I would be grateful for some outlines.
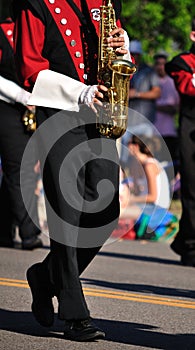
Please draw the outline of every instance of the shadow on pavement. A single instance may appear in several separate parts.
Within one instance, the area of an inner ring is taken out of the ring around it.
[[[161,333],[157,331],[158,327],[154,326],[128,322],[123,322],[108,320],[102,320],[96,319],[95,322],[100,328],[104,329],[107,335],[106,339],[107,341],[120,343],[144,347],[152,349],[175,350],[194,350],[195,346],[195,334],[169,334]]]
[[[145,347],[153,349],[174,350],[174,349],[181,350],[194,350],[195,344],[195,335],[191,334],[176,334],[174,335],[161,333],[157,331],[158,327],[151,325],[147,325],[136,323],[99,319],[94,319],[95,323],[106,332],[106,341]],[[19,312],[0,309],[0,318],[3,322],[0,326],[1,330],[38,337],[49,337],[63,339],[63,322],[56,319],[55,325],[48,329],[39,326],[34,319],[32,313],[28,312]]]
[[[171,265],[181,265],[179,261],[175,261],[175,260],[161,258],[155,257],[141,256],[128,254],[111,252],[99,252],[98,255],[109,257],[124,259],[126,259],[140,261],[156,263]]]
[[[163,296],[170,296],[188,298],[195,298],[195,291],[191,290],[178,289],[174,288],[162,287],[150,285],[141,284],[137,284],[123,283],[113,282],[98,280],[89,279],[85,278],[81,278],[81,281],[89,285],[92,285],[104,287],[112,289],[116,289],[120,291],[122,290],[140,293],[144,293],[155,294]]]

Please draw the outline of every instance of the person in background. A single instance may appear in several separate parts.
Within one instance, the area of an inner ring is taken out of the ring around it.
[[[0,247],[14,247],[14,235],[15,227],[18,226],[19,230],[19,235],[22,241],[22,249],[31,250],[37,248],[42,247],[42,241],[38,236],[40,233],[40,229],[29,216],[27,211],[23,202],[20,183],[20,168],[24,151],[30,137],[25,131],[21,120],[22,116],[26,109],[27,102],[30,96],[30,93],[21,88],[18,81],[14,60],[13,45],[13,37],[14,23],[10,18],[0,23],[0,154],[1,158],[3,175],[0,190]],[[37,223],[38,219],[37,196],[35,195],[36,181],[36,175],[34,171],[34,161],[29,158],[28,165],[31,176],[25,179],[24,187],[29,193],[32,211]]]
[[[134,172],[131,168],[134,186],[134,190],[129,199],[129,205],[126,205],[126,210],[123,210],[125,216],[132,218],[132,214],[134,214],[135,225],[134,226],[137,238],[147,239],[156,241],[160,239],[165,240],[172,238],[176,234],[178,227],[178,221],[176,216],[169,211],[170,201],[170,189],[167,174],[159,162],[154,156],[155,146],[152,138],[148,138],[143,135],[138,137],[134,135],[128,144],[129,151],[137,161],[142,172],[142,177],[138,176],[138,171]]]
[[[118,220],[119,212],[119,175],[118,156],[115,140],[107,140],[112,156],[112,162],[99,156],[104,141],[96,127],[96,118],[93,103],[101,104],[100,100],[108,89],[104,86],[97,84],[98,44],[101,0],[69,1],[60,0],[56,3],[52,0],[29,0],[22,2],[14,1],[16,20],[16,60],[23,85],[27,90],[33,90],[29,104],[37,106],[37,114],[38,132],[45,125],[54,123],[51,134],[62,131],[59,125],[59,118],[63,115],[63,123],[68,127],[56,142],[48,153],[43,154],[48,135],[47,131],[40,135],[40,163],[43,176],[43,181],[51,246],[50,252],[44,261],[33,265],[27,270],[27,277],[33,297],[32,310],[37,321],[42,325],[48,327],[54,323],[54,312],[52,297],[57,295],[58,303],[58,315],[61,320],[65,320],[64,338],[79,341],[85,341],[94,340],[105,337],[105,333],[93,323],[84,296],[79,276],[87,267],[112,232]],[[115,48],[118,54],[130,59],[128,38],[121,27],[120,19],[121,1],[114,1],[114,8],[116,12],[117,28],[109,33],[107,40],[108,46]],[[66,168],[59,184],[59,173],[64,160],[77,146],[77,151]],[[99,194],[97,190],[98,183],[106,179],[113,184],[112,190],[106,189],[99,200]],[[95,203],[95,212],[85,213],[84,199],[94,208]],[[112,197],[108,205],[102,209],[101,205],[105,194]],[[85,121],[89,115],[91,123],[72,127],[72,122]],[[49,210],[48,201],[61,220],[56,221]],[[74,191],[77,186],[80,194],[78,201]],[[82,242],[83,230],[87,235],[87,241]],[[97,147],[91,147],[90,140],[95,140]],[[47,157],[43,170],[43,156]],[[81,164],[81,169],[77,175],[77,167]],[[76,210],[75,203],[80,206],[81,210]],[[64,197],[61,189],[67,193]],[[72,181],[76,178],[76,184]],[[68,198],[71,205],[67,202]]]
[[[158,77],[153,67],[150,66],[143,61],[143,52],[141,42],[137,40],[132,40],[130,43],[130,51],[135,60],[135,62],[137,69],[130,82],[129,99],[129,114],[127,130],[122,139],[122,144],[126,146],[132,134],[137,135],[144,135],[150,138],[154,133],[153,124],[154,126],[156,111],[156,100],[160,97],[161,91]],[[128,160],[128,152],[126,148],[122,146],[121,153],[121,164],[124,169]]]
[[[179,167],[179,158],[178,137],[175,120],[176,114],[179,109],[179,101],[180,103],[179,95],[176,89],[173,81],[168,75],[165,70],[165,63],[166,65],[168,55],[165,51],[161,50],[154,55],[154,67],[159,78],[160,85],[161,91],[161,95],[156,101],[156,115],[154,125],[157,129],[160,134],[163,138],[167,146],[171,156],[173,160],[175,173],[177,174]],[[166,160],[162,155],[164,161]]]
[[[143,53],[141,43],[137,40],[132,40],[130,43],[130,51],[134,58],[137,67],[137,71],[131,79],[129,95],[129,107],[134,110],[135,110],[144,116],[148,120],[152,123],[156,122],[155,121],[156,109],[156,100],[160,97],[161,93],[158,76],[157,75],[153,68],[148,65],[143,61],[142,56]]]
[[[195,157],[194,159],[195,151],[195,77],[195,17],[193,17],[191,30],[189,34],[192,44],[189,51],[181,53],[173,58],[170,62],[166,63],[165,68],[166,72],[174,81],[180,96],[179,134],[180,166],[181,190],[182,213],[179,225],[179,230],[177,235],[171,245],[172,250],[181,257],[181,263],[186,266],[195,266],[195,180]]]
[[[144,206],[144,210],[147,211],[151,209],[155,206],[158,206],[162,208],[168,208],[170,204],[170,197],[169,184],[168,179],[166,173],[158,161],[154,156],[154,148],[155,146],[152,140],[152,138],[148,138],[143,135],[137,136],[133,135],[131,139],[128,144],[129,151],[132,156],[135,157],[143,171],[142,182],[140,178],[136,178],[136,174],[134,172],[134,183],[138,182],[137,183],[137,195],[131,195],[131,202],[135,204],[140,204]]]

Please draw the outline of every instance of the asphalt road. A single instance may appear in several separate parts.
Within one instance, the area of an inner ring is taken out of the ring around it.
[[[80,343],[63,340],[63,322],[57,319],[57,303],[54,298],[56,317],[54,326],[47,329],[40,326],[35,321],[31,312],[31,295],[25,277],[25,270],[34,262],[41,261],[48,252],[48,240],[44,237],[45,247],[31,252],[14,249],[0,249],[0,349],[5,350],[58,350],[115,350],[130,349],[135,350],[142,349],[195,350],[195,268],[184,267],[179,264],[179,258],[170,249],[167,243],[148,243],[133,241],[119,241],[105,246],[91,264],[82,276],[82,281],[86,297],[91,314],[98,326],[106,331],[106,339],[95,342]]]

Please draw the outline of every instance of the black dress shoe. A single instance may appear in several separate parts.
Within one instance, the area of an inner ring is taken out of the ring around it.
[[[179,255],[183,255],[186,251],[185,242],[180,239],[179,239],[176,237],[173,242],[172,242],[170,246],[173,251],[177,254]]]
[[[15,247],[14,246],[14,242],[10,241],[11,242],[7,241],[0,241],[0,247],[11,248]]]
[[[181,259],[181,263],[185,266],[195,267],[195,243],[193,242],[188,242],[188,249],[183,255],[182,253]]]
[[[24,239],[22,242],[22,249],[25,250],[32,250],[37,248],[41,248],[43,245],[42,240],[36,236],[28,239]]]
[[[47,285],[43,283],[43,280],[40,275],[38,269],[39,271],[41,263],[39,263],[32,265],[27,271],[27,278],[31,291],[33,300],[32,303],[32,311],[33,313],[35,318],[39,324],[45,327],[49,327],[53,325],[54,319],[54,310],[52,302],[52,296],[50,292],[48,290],[48,286],[45,286]]]
[[[177,254],[181,256],[181,264],[185,266],[188,266],[195,267],[195,245],[194,241],[191,241],[189,240],[185,242],[180,239],[177,239],[177,236],[174,241],[173,241],[171,245],[171,249]]]
[[[105,334],[102,330],[97,327],[92,323],[91,319],[87,319],[85,320],[78,320],[66,321],[64,335],[65,339],[66,339],[83,342],[81,341],[91,341],[105,338]]]
[[[195,250],[193,254],[191,254],[187,253],[181,256],[181,261],[182,265],[191,267],[195,267]]]

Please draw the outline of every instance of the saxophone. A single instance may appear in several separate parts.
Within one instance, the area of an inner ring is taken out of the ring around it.
[[[136,71],[136,67],[133,63],[118,56],[116,50],[108,46],[107,39],[111,31],[116,28],[116,18],[114,9],[110,0],[103,0],[103,3],[100,7],[100,30],[98,52],[98,72],[97,77],[98,83],[107,87],[108,89],[107,93],[104,93],[103,104],[103,108],[97,108],[97,127],[101,135],[111,138],[116,139],[122,136],[125,132],[127,127],[128,113],[129,88],[130,76]]]

